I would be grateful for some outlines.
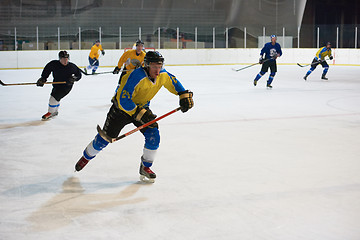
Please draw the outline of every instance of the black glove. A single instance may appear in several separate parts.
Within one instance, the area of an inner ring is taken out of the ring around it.
[[[259,64],[263,64],[264,60],[262,56],[259,58]]]
[[[180,102],[179,102],[181,109],[182,112],[186,112],[193,107],[194,104],[193,99],[193,92],[189,91],[191,90],[185,90],[187,91],[180,92],[178,93],[180,98]]]
[[[332,60],[333,60],[333,56],[330,56],[329,59]]]
[[[113,74],[119,74],[120,70],[120,67],[119,69],[117,65],[113,71]]]
[[[45,82],[47,81],[47,79],[42,77],[40,77],[37,81],[36,85],[40,87],[43,87]]]
[[[78,79],[75,75],[71,75],[73,76],[70,76],[67,82],[67,85],[73,85],[75,81],[78,81]]]
[[[157,117],[155,114],[154,115],[150,109],[141,107],[137,107],[136,111],[135,112],[132,117],[133,117],[134,120],[139,122],[142,124],[144,124],[155,119]],[[147,127],[153,128],[158,127],[158,125],[156,122],[152,124]]]
[[[102,55],[105,55],[105,51],[103,50],[101,51]]]

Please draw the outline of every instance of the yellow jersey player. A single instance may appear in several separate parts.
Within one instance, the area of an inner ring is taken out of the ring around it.
[[[151,100],[163,86],[172,93],[179,96],[179,103],[182,112],[186,112],[193,107],[193,93],[185,89],[177,78],[163,68],[164,58],[159,52],[153,51],[147,52],[144,60],[145,66],[134,70],[130,73],[125,75],[117,89],[115,95],[112,100],[113,103],[107,115],[103,130],[110,138],[116,138],[124,127],[131,123],[138,127],[146,123],[155,119],[156,117],[149,108]],[[156,175],[150,168],[153,164],[160,141],[160,136],[157,121],[147,127],[140,130],[145,138],[145,142],[139,170],[140,175],[140,179],[150,182],[154,182]],[[109,142],[103,138],[98,133],[85,149],[82,156],[75,166],[76,171],[82,170],[88,162],[96,156],[101,150],[107,146]]]
[[[118,62],[118,64],[113,71],[113,74],[117,74],[119,73],[122,66],[124,65],[122,73],[120,76],[119,81],[119,85],[121,82],[121,80],[123,76],[127,73],[132,71],[137,68],[143,66],[144,62],[144,58],[146,53],[143,50],[144,44],[140,39],[136,41],[136,49],[132,49],[127,51],[123,53]]]
[[[327,55],[331,61],[333,58],[331,51],[331,43],[329,42],[327,42],[326,46],[323,47],[318,50],[315,57],[312,62],[311,67],[304,77],[304,80],[307,80],[307,77],[314,71],[318,64],[321,64],[324,69],[323,70],[322,76],[321,79],[325,80],[329,80],[326,77],[327,71],[328,73],[329,66],[326,61],[325,58]]]
[[[84,70],[86,74],[87,72],[87,70],[92,70],[92,74],[94,74],[99,66],[99,61],[100,53],[99,53],[100,51],[102,55],[105,55],[105,52],[101,45],[99,40],[96,40],[95,44],[92,47],[89,56],[89,65]]]

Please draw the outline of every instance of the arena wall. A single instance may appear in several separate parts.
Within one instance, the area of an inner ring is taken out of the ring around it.
[[[159,50],[165,58],[165,65],[172,65],[235,65],[256,63],[258,61],[260,49],[246,49],[183,49],[179,50],[175,49],[167,49]],[[13,69],[36,68],[43,68],[50,60],[57,59],[58,50],[47,50],[45,51],[6,51],[0,52],[0,69]],[[294,64],[298,63],[307,64],[311,62],[317,50],[318,49],[302,49],[293,48],[289,49],[283,49],[283,56],[278,59],[278,64]],[[331,64],[348,65],[360,65],[360,49],[333,49],[334,60],[327,62]],[[114,67],[117,63],[124,50],[105,50],[106,54],[100,57],[100,67]],[[80,67],[85,67],[88,63],[88,58],[89,50],[67,50],[70,54],[70,61],[75,63]]]

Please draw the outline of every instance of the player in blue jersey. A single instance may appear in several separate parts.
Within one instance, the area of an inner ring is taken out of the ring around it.
[[[325,80],[329,80],[326,77],[327,71],[328,73],[329,66],[326,61],[325,58],[327,55],[331,61],[333,58],[331,51],[331,43],[327,41],[326,45],[318,50],[315,57],[312,62],[311,67],[304,77],[304,80],[307,80],[307,77],[314,71],[318,64],[321,64],[324,69],[323,70],[322,76],[321,79]]]
[[[282,55],[282,52],[280,44],[276,43],[277,39],[276,35],[271,35],[271,42],[266,43],[262,49],[261,48],[259,63],[263,65],[262,66],[261,70],[256,76],[254,80],[254,86],[256,86],[258,81],[268,70],[270,67],[270,74],[269,78],[267,82],[267,88],[272,88],[271,84],[277,71],[277,68],[276,59]],[[265,58],[264,56],[265,53]]]
[[[164,59],[160,53],[155,51],[150,51],[146,53],[144,60],[144,67],[138,68],[123,76],[121,82],[116,91],[115,95],[112,100],[113,103],[107,115],[103,130],[106,134],[112,138],[116,138],[124,127],[131,123],[138,127],[156,118],[149,107],[150,101],[163,86],[172,93],[179,96],[181,111],[185,112],[193,107],[193,94],[190,90],[185,90],[181,83],[177,80],[175,76],[166,71],[163,67]],[[150,169],[154,161],[156,152],[159,146],[160,138],[157,122],[139,131],[145,136],[145,143],[139,171],[143,181],[143,176],[152,183],[157,175]],[[108,145],[107,141],[97,134],[94,139],[89,144],[84,151],[82,156],[75,166],[75,170],[79,171],[104,148]]]

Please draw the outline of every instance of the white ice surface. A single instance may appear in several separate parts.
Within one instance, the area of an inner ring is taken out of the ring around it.
[[[178,112],[160,121],[161,144],[152,169],[158,174],[157,181],[151,185],[138,183],[138,170],[143,144],[143,135],[136,133],[108,146],[80,172],[74,174],[74,166],[84,149],[96,134],[96,124],[103,125],[119,75],[108,74],[93,76],[84,76],[61,102],[59,114],[55,119],[45,122],[39,120],[46,111],[51,87],[22,86],[0,87],[0,239],[8,240],[89,239],[138,239],[191,240],[195,239],[288,240],[360,240],[360,67],[330,66],[327,82],[320,80],[322,70],[320,65],[306,83],[302,78],[308,68],[280,65],[271,90],[265,88],[267,73],[254,88],[252,81],[259,70],[259,65],[240,72],[231,71],[231,66],[166,67],[168,71],[177,76],[184,86],[194,92],[195,107],[187,113]],[[178,98],[163,88],[152,102],[152,109],[158,116],[178,107]],[[39,77],[42,70],[1,70],[0,79],[5,82],[35,82]],[[134,126],[127,126],[123,132],[131,130]],[[101,68],[97,71],[109,71],[113,69]]]

